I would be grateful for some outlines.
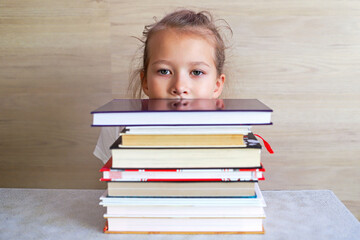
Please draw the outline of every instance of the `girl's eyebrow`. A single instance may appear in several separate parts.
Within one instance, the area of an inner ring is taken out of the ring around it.
[[[190,65],[204,65],[210,68],[210,67],[206,62],[198,61],[196,62],[191,62]]]

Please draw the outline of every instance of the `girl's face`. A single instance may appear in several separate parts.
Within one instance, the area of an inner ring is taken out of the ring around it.
[[[183,32],[181,33],[173,29],[165,29],[154,34],[148,42],[148,50],[149,62],[145,77],[144,73],[141,74],[143,91],[150,99],[169,98],[169,99],[176,98],[218,98],[222,91],[225,78],[224,74],[218,76],[215,64],[215,50],[214,46],[201,36],[193,33]]]

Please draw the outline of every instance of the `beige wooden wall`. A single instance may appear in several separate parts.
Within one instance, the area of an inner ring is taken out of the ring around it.
[[[360,178],[358,172],[360,165],[360,69],[360,1],[281,1],[277,0],[259,1],[165,1],[92,1],[88,0],[70,1],[50,1],[2,0],[0,7],[0,187],[61,188],[105,188],[105,184],[97,182],[100,175],[98,171],[102,164],[91,154],[100,129],[90,128],[91,120],[90,111],[115,97],[121,98],[128,97],[127,90],[129,67],[139,42],[130,36],[141,36],[144,25],[153,22],[153,16],[160,18],[178,7],[186,7],[198,10],[210,10],[215,16],[226,19],[234,31],[228,55],[227,63],[228,86],[223,97],[232,98],[258,98],[274,109],[273,126],[255,127],[254,131],[267,139],[275,150],[274,156],[263,152],[263,161],[267,170],[266,180],[260,184],[263,190],[300,189],[331,189],[359,219],[360,217]]]

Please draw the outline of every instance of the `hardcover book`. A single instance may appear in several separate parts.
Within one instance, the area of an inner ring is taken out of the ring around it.
[[[129,234],[134,233],[144,233],[181,234],[187,233],[188,234],[208,234],[245,233],[262,234],[264,233],[263,224],[263,218],[203,218],[199,217],[195,218],[176,218],[172,217],[166,218],[131,218],[113,217],[104,215],[108,224],[105,230],[106,233],[125,233]]]
[[[161,206],[146,206],[148,205],[141,206],[107,205],[103,205],[107,207],[106,214],[111,215],[116,215],[120,217],[156,217],[160,216],[167,217],[229,217],[245,217],[249,218],[254,217],[265,217],[265,212],[263,206],[255,206],[251,207],[245,206],[243,207],[239,206],[235,207],[231,206],[188,206],[184,205],[174,206],[169,206],[165,205]]]
[[[126,146],[118,147],[121,143],[121,137],[118,138],[110,148],[112,153],[112,167],[115,168],[256,168],[261,166],[260,160],[261,148],[260,144],[252,133],[249,134],[243,137],[247,147],[222,147],[200,148],[193,147],[189,148],[176,148],[172,147],[166,148],[158,148],[124,147]]]
[[[108,182],[108,196],[124,196],[133,197],[137,196],[142,197],[255,197],[255,182],[208,182],[204,181],[198,182],[179,182],[171,181],[169,182]]]
[[[258,207],[260,206],[265,207],[266,205],[258,184],[259,183],[255,183],[255,197],[215,197],[211,198],[205,197],[140,197],[142,196],[134,197],[122,196],[114,197],[108,196],[108,191],[107,189],[100,198],[100,205],[107,206],[172,206],[191,206],[195,207],[200,206],[207,206],[248,207]]]
[[[101,181],[134,181],[254,181],[265,180],[264,175],[265,169],[262,165],[258,168],[244,168],[210,169],[120,169],[112,168],[112,157],[108,161],[100,170],[103,174]]]
[[[92,112],[93,118],[93,126],[158,126],[205,125],[258,125],[271,124],[271,109],[257,99],[183,99],[179,100],[171,99],[115,99]]]

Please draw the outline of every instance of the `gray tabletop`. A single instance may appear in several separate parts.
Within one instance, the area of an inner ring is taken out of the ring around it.
[[[325,190],[282,191],[262,191],[267,205],[265,211],[267,216],[265,220],[265,235],[163,235],[159,234],[147,235],[103,234],[102,231],[105,221],[102,216],[105,212],[105,208],[99,206],[99,198],[104,190],[66,190],[44,189],[0,189],[0,239],[103,239],[215,239],[274,239],[278,240],[285,239],[360,239],[360,223],[339,200],[331,191]]]

